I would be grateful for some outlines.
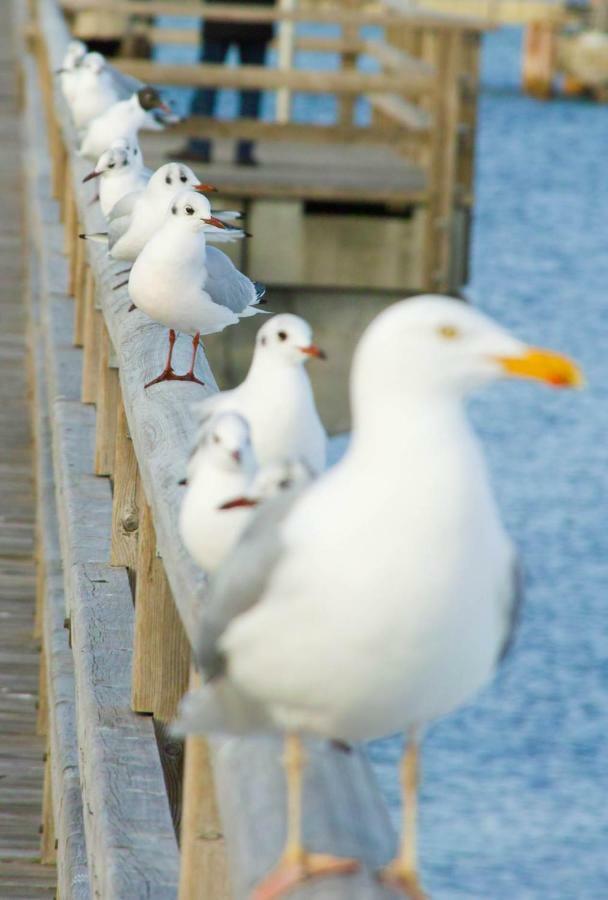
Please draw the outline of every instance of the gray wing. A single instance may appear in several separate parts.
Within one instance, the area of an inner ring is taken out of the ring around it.
[[[109,213],[108,218],[111,222],[115,219],[127,216],[131,214],[133,210],[136,201],[143,191],[137,190],[124,195],[121,199],[116,202]]]
[[[129,228],[130,224],[130,216],[124,216],[119,218],[115,218],[110,221],[108,225],[108,250],[111,251],[116,242],[124,235]]]
[[[144,86],[143,82],[132,76],[122,72],[109,64],[107,68],[112,78],[113,84],[119,96],[119,100],[129,99],[132,95]]]
[[[217,643],[232,620],[252,608],[262,596],[283,549],[280,536],[280,527],[305,487],[300,485],[277,495],[264,503],[250,521],[238,542],[212,580],[205,604],[195,651],[197,661],[208,681],[224,673],[225,660]]]
[[[504,660],[512,648],[518,629],[521,618],[524,596],[524,587],[523,570],[516,555],[509,570],[505,596],[506,604],[506,631],[498,659],[498,664]]]
[[[213,301],[219,305],[226,307],[237,314],[241,313],[250,305],[256,302],[256,290],[252,281],[237,269],[226,254],[214,247],[206,246],[206,264],[208,276],[203,288],[210,294]]]

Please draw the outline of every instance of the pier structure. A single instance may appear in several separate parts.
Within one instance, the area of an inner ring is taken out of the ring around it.
[[[43,804],[39,859],[55,870],[60,898],[220,900],[245,897],[278,857],[286,829],[279,739],[188,740],[183,748],[167,731],[182,694],[198,678],[190,663],[207,581],[187,555],[177,533],[181,488],[194,428],[191,404],[206,394],[198,384],[173,384],[144,392],[144,385],[162,366],[165,344],[163,328],[129,313],[127,292],[112,290],[120,265],[109,259],[102,245],[77,239],[80,233],[104,230],[101,215],[83,178],[91,165],[77,155],[77,138],[53,73],[60,67],[70,35],[58,0],[10,4],[16,28],[3,34],[0,46],[13,54],[21,113],[13,110],[12,172],[21,156],[24,178],[13,183],[23,201],[26,240],[9,242],[16,268],[26,262],[28,342],[2,348],[2,367],[13,353],[29,360],[30,395],[14,394],[22,415],[31,410],[35,492],[24,487],[24,533],[32,545],[24,574],[0,559],[5,584],[13,575],[29,596],[36,621],[30,634],[24,606],[16,623],[29,690],[28,713],[11,719],[14,772],[23,770],[32,803],[19,812],[19,784],[13,785],[15,821],[33,823],[36,802]],[[382,71],[362,76],[355,63],[363,38],[353,33],[350,64],[327,78],[350,117],[331,127],[310,146],[334,154],[340,145],[367,153],[385,135],[396,160],[390,181],[359,163],[360,184],[341,187],[350,203],[392,206],[420,217],[421,273],[441,273],[434,289],[443,289],[452,264],[454,219],[471,201],[478,27],[429,15],[356,11],[359,25],[381,21],[393,39],[372,49],[384,58]],[[358,874],[303,886],[292,895],[297,899],[389,900],[374,873],[393,856],[397,838],[364,753],[311,742],[306,792],[305,839],[312,849],[358,857],[363,865]],[[362,315],[354,308],[362,296],[357,285],[283,285],[280,271],[268,294],[331,318],[335,342],[354,343]],[[229,166],[212,173],[226,200],[243,199],[253,224],[265,215],[254,204],[280,204],[299,203],[302,217],[324,164],[316,162],[316,175],[296,182],[240,181]],[[298,123],[193,123],[198,132],[238,136],[240,127],[275,128],[277,151],[305,143]],[[31,863],[14,873],[8,896],[43,896],[54,890],[52,871]],[[290,77],[279,82],[271,70],[252,73],[253,82],[281,91],[322,88],[321,75],[290,69]],[[353,125],[351,100],[367,91],[373,99],[374,119],[368,128]],[[29,464],[24,431],[8,476],[16,485]],[[191,340],[183,335],[175,346],[174,363],[187,368]],[[216,388],[214,369],[201,353],[198,374],[210,391]],[[160,159],[170,135],[145,143],[147,160]],[[35,641],[41,644],[38,712],[34,723]],[[392,292],[367,288],[368,311],[376,311]],[[13,851],[31,853],[33,840],[18,825]],[[236,77],[225,70],[206,73],[211,80]],[[10,702],[1,695],[0,714],[11,717]],[[345,351],[334,376],[345,381]],[[397,174],[416,171],[418,188]],[[275,222],[267,240],[280,240],[281,226]],[[438,244],[424,256],[427,231]],[[36,547],[30,532],[35,493]],[[160,3],[133,4],[153,14]],[[24,761],[24,746],[35,759],[30,770]],[[394,258],[408,248],[395,239]],[[388,182],[401,190],[389,202]],[[165,74],[169,84],[178,81],[177,69]],[[297,215],[288,209],[284,231]]]

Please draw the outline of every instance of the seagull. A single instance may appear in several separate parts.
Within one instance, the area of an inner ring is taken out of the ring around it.
[[[163,373],[145,386],[168,380],[199,381],[193,373],[200,335],[220,332],[240,319],[261,312],[255,307],[263,298],[265,289],[242,274],[225,254],[215,248],[206,248],[206,232],[225,230],[228,226],[212,214],[208,198],[193,190],[184,190],[175,197],[163,224],[145,245],[135,261],[128,278],[129,294],[133,304],[152,318],[169,328],[169,353]],[[177,331],[193,335],[192,363],[188,374],[177,376],[171,367],[172,353]]]
[[[89,124],[84,135],[79,152],[81,156],[96,159],[118,138],[125,138],[130,141],[143,128],[150,130],[161,130],[165,127],[155,114],[160,110],[169,116],[173,116],[171,109],[162,100],[157,90],[151,86],[143,86],[128,98],[115,103],[102,114],[93,119]]]
[[[144,189],[150,177],[141,164],[141,154],[137,147],[133,148],[123,139],[115,140],[110,148],[101,154],[93,170],[83,178],[83,183],[95,179],[99,179],[99,199],[102,212],[106,218],[124,196]]]
[[[78,69],[79,75],[75,90],[70,103],[70,109],[75,126],[79,130],[84,129],[92,120],[101,115],[113,105],[121,99],[113,78],[103,55],[96,52],[88,52],[80,63]]]
[[[353,435],[345,457],[288,505],[265,506],[265,526],[238,545],[215,576],[209,601],[213,616],[208,632],[204,615],[195,658],[209,681],[186,698],[175,730],[185,733],[277,731],[287,734],[285,758],[289,808],[287,842],[279,864],[254,891],[254,900],[271,900],[307,878],[352,870],[356,861],[309,854],[302,845],[300,814],[304,756],[301,738],[306,734],[348,743],[376,739],[405,729],[410,739],[401,767],[405,801],[403,837],[397,856],[380,874],[382,881],[415,900],[425,897],[418,878],[416,854],[416,813],[419,738],[424,725],[466,703],[492,676],[511,644],[522,599],[517,555],[501,521],[481,449],[465,415],[465,398],[472,390],[501,378],[533,378],[557,387],[579,387],[583,379],[579,369],[564,356],[526,345],[485,315],[450,298],[428,295],[392,304],[371,323],[356,348],[351,375]]]
[[[54,73],[60,77],[60,84],[63,95],[71,110],[72,103],[76,96],[81,73],[81,64],[87,53],[87,47],[81,40],[72,40],[69,43],[60,68]]]
[[[310,471],[300,460],[282,460],[258,470],[251,442],[249,424],[238,413],[224,412],[210,418],[204,423],[197,436],[195,449],[188,463],[187,490],[181,507],[179,525],[181,537],[187,550],[198,565],[210,575],[216,571],[234,545],[260,505],[280,492],[290,490],[296,485],[301,487],[312,478]]]
[[[190,168],[180,163],[167,163],[159,168],[142,188],[122,197],[111,210],[108,216],[110,222],[108,232],[102,232],[86,235],[87,238],[107,243],[110,256],[115,259],[134,261],[148,241],[163,223],[168,213],[172,200],[179,191],[187,187],[205,194],[216,190],[212,185],[200,183],[199,179]],[[215,214],[228,226],[226,231],[219,229],[213,238],[223,240],[225,234],[233,240],[244,237],[245,233],[240,228],[233,228],[229,225],[240,214],[230,211]]]
[[[292,314],[282,314],[271,317],[258,331],[252,362],[245,380],[236,388],[215,394],[195,406],[202,419],[220,411],[233,410],[244,416],[250,424],[254,449],[260,465],[264,466],[277,460],[300,459],[316,474],[320,473],[326,466],[327,436],[316,409],[312,388],[304,364],[311,357],[325,359],[325,354],[312,341],[312,329],[306,321]]]
[[[243,417],[235,413],[223,413],[208,420],[197,436],[195,449],[188,463],[187,489],[180,511],[179,528],[184,545],[196,563],[208,573],[214,572],[235,542],[251,514],[251,510],[244,505],[225,511],[222,506],[245,493],[257,469],[257,465],[251,444],[249,425]]]

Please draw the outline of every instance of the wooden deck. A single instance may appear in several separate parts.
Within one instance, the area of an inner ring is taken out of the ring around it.
[[[39,657],[38,644],[33,638],[36,574],[34,555],[35,513],[31,437],[28,402],[27,341],[27,313],[23,298],[21,213],[20,144],[17,82],[10,28],[0,29],[0,195],[2,199],[2,218],[0,222],[0,476],[0,898],[26,898],[52,897],[55,892],[55,868],[39,864],[44,741],[36,732]]]

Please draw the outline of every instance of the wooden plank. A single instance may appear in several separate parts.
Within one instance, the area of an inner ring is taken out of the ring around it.
[[[116,442],[117,410],[120,392],[117,366],[110,364],[113,353],[110,340],[105,325],[102,320],[98,371],[96,407],[97,413],[96,428],[95,471],[96,475],[112,475],[114,470]]]
[[[428,112],[393,94],[378,94],[369,98],[372,108],[382,113],[387,117],[398,123],[409,132],[420,133],[428,133],[431,128],[431,119]]]
[[[413,7],[408,3],[391,0],[380,8],[363,8],[355,13],[343,10],[340,6],[320,5],[303,6],[287,11],[272,8],[260,9],[250,5],[216,3],[212,5],[189,2],[160,2],[156,0],[62,0],[61,5],[65,10],[76,11],[87,9],[108,9],[118,12],[155,16],[166,15],[199,19],[203,18],[208,21],[231,21],[253,23],[264,23],[284,21],[353,24],[358,26],[375,24],[380,25],[399,24],[414,27],[431,27],[437,29],[487,30],[488,24],[486,20],[447,15]]]
[[[102,897],[146,897],[174,899],[178,877],[178,853],[152,721],[130,710],[130,678],[132,657],[133,609],[129,584],[126,571],[105,564],[74,565],[70,573],[72,624],[81,777],[89,869],[95,891]]]
[[[110,560],[113,565],[122,565],[135,572],[137,565],[137,556],[139,517],[139,472],[120,390],[118,390],[118,398],[115,413],[115,456],[113,466],[113,495],[111,551]]]
[[[392,74],[374,74],[355,71],[319,71],[298,69],[282,70],[250,65],[245,68],[236,68],[212,64],[174,65],[131,58],[119,58],[114,62],[117,68],[138,78],[155,84],[192,87],[197,86],[231,88],[257,88],[263,90],[290,90],[311,93],[336,93],[348,95],[357,95],[389,92],[412,97],[416,97],[432,91],[434,83],[433,76],[416,70],[410,73],[407,78]]]
[[[190,648],[178,615],[167,580],[162,561],[157,555],[156,538],[150,507],[143,500],[140,505],[135,611],[132,678],[132,707],[135,711],[150,713],[162,721],[169,722],[176,716],[178,702],[187,689],[190,661]]]

